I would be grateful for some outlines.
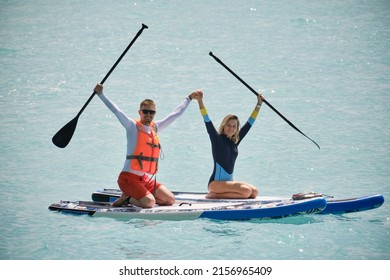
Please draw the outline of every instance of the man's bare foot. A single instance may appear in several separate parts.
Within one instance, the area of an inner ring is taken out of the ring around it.
[[[118,207],[129,204],[129,201],[130,197],[123,193],[122,194],[122,195],[109,206],[114,207]]]

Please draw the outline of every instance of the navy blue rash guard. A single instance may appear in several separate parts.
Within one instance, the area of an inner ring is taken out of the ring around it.
[[[214,164],[213,172],[209,180],[209,184],[213,181],[233,181],[233,174],[235,162],[237,158],[238,154],[238,146],[253,125],[257,117],[258,112],[254,110],[246,123],[242,127],[239,132],[239,140],[237,144],[236,144],[230,139],[225,135],[218,133],[208,115],[206,108],[199,109],[200,110],[204,120],[209,137],[211,142],[212,152]]]

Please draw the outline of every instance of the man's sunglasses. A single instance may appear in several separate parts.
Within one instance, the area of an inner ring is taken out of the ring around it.
[[[145,114],[148,114],[153,115],[157,112],[153,110],[149,110],[143,109],[145,110],[141,110],[143,114],[147,115]]]

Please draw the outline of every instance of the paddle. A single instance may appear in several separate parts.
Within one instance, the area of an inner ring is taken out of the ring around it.
[[[76,128],[79,117],[95,95],[94,91],[87,101],[78,113],[75,118],[74,118],[64,126],[53,136],[52,140],[53,144],[60,148],[65,148],[70,141],[73,135]],[[122,59],[133,44],[141,34],[144,29],[149,27],[142,23],[142,27],[115,63],[100,83],[103,84]]]
[[[257,96],[259,94],[243,80],[227,66],[217,57],[211,52],[209,52],[210,57],[211,56],[220,64],[227,70],[242,83],[251,91]],[[292,123],[277,110],[267,101],[265,100],[262,101],[265,103],[276,113],[284,120],[293,128],[304,136],[311,141],[320,149],[320,146],[312,139],[306,135],[300,130]]]

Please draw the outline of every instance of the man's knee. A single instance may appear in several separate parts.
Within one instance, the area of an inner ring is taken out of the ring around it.
[[[153,208],[156,203],[156,201],[152,194],[148,195],[141,199],[140,201],[142,204],[144,208]]]

